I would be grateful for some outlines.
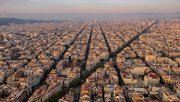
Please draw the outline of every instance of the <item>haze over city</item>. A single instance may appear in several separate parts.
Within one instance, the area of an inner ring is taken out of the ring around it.
[[[128,14],[138,14],[140,13],[144,15],[140,15],[142,16],[146,16],[145,14],[149,13],[153,13],[152,16],[157,15],[163,15],[163,14],[168,16],[175,15],[179,15],[180,7],[180,1],[178,0],[0,0],[0,17],[15,17],[26,18],[47,19],[80,19],[85,18],[83,19],[90,18],[117,18],[117,16],[120,16]],[[126,18],[127,16],[123,17]]]

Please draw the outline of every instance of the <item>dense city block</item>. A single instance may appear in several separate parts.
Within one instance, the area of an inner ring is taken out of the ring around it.
[[[13,24],[0,26],[0,102],[80,102],[180,102],[180,28],[180,19],[142,19],[140,20],[114,21],[95,21],[97,20],[78,22],[69,21],[61,22],[43,22],[20,24]]]

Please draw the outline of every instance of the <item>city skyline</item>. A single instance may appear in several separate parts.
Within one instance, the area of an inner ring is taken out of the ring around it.
[[[17,23],[11,23],[0,26],[0,97],[0,102],[180,102],[180,54],[179,37],[180,19],[174,18],[169,19],[146,19],[118,21],[104,21],[94,20],[81,22],[77,21],[45,22],[23,22],[17,19]],[[13,19],[4,19],[4,21],[10,20],[11,21]]]
[[[0,0],[0,102],[180,102],[180,41],[180,0],[92,0]]]

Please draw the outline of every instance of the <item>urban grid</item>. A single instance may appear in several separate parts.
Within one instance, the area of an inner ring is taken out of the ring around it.
[[[77,21],[49,22],[30,23],[22,24],[13,24],[0,26],[0,102],[180,102],[180,23],[180,19],[174,19],[144,19],[134,20],[112,21],[100,21],[96,20],[79,22]]]

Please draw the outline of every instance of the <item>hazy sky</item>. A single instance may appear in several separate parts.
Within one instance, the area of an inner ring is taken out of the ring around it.
[[[66,13],[113,13],[129,13],[148,12],[179,12],[180,10],[180,0],[0,0],[0,17],[5,16],[9,14],[47,14]]]

